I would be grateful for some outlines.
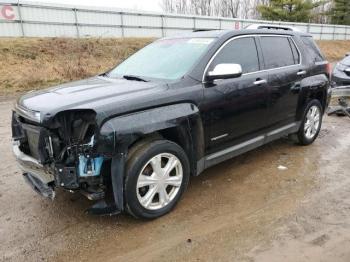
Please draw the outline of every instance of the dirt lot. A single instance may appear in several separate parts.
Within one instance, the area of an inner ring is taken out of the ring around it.
[[[284,139],[270,144],[212,168],[200,176],[192,178],[190,185],[182,200],[173,212],[166,216],[153,221],[143,222],[124,215],[112,217],[94,217],[84,214],[84,209],[89,206],[89,201],[78,195],[73,195],[67,192],[59,192],[57,199],[53,202],[43,199],[31,190],[24,182],[11,154],[10,135],[10,110],[14,100],[2,98],[0,102],[0,151],[2,163],[0,177],[0,261],[142,261],[264,261],[268,262],[295,261],[350,261],[350,163],[348,159],[350,144],[350,118],[326,117],[321,134],[314,144],[308,147],[297,146]],[[279,165],[287,166],[287,170],[278,169]]]

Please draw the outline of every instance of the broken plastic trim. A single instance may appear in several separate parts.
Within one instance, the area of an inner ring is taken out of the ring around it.
[[[25,179],[25,180],[33,189],[35,191],[39,194],[47,198],[50,198],[52,201],[55,197],[55,192],[52,187],[44,183],[34,176],[29,173],[24,173],[23,175]]]

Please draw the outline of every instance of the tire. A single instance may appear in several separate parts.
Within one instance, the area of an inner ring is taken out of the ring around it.
[[[296,134],[296,139],[298,144],[303,145],[308,145],[313,143],[317,137],[321,129],[323,112],[321,102],[320,104],[319,100],[314,99],[308,103],[303,114],[302,122],[298,132]],[[312,114],[312,110],[316,110],[314,117]],[[316,113],[318,116],[318,122],[317,122],[316,118],[317,120]]]
[[[162,216],[171,211],[177,203],[186,189],[189,181],[190,171],[189,161],[187,156],[183,149],[178,145],[168,140],[156,140],[145,144],[134,151],[127,161],[125,183],[125,204],[127,212],[137,218],[152,219]]]

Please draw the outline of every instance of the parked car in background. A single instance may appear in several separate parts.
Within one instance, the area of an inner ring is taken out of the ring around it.
[[[347,53],[345,57],[339,62],[336,64],[332,73],[332,87],[346,86],[350,86],[350,53]]]
[[[197,176],[209,167],[287,135],[292,135],[300,145],[309,145],[317,138],[328,99],[330,68],[310,35],[291,30],[256,29],[195,32],[185,35],[160,39],[142,49],[108,72],[98,76],[27,94],[18,99],[12,118],[13,149],[27,182],[40,194],[53,198],[58,187],[74,192],[82,192],[88,199],[97,201],[88,211],[100,214],[114,214],[124,211],[138,218],[154,218],[164,215],[174,208],[187,186],[190,176]]]

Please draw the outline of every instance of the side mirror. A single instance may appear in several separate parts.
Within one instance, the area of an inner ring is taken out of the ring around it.
[[[212,81],[216,79],[227,79],[240,77],[242,74],[242,69],[241,65],[237,64],[217,64],[214,69],[207,74],[206,78],[207,80]]]

